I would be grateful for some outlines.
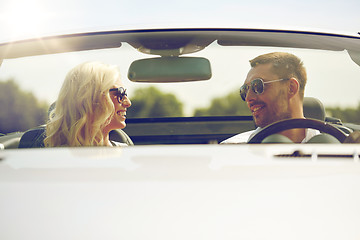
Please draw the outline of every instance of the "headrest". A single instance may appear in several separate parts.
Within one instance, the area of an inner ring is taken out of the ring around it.
[[[321,101],[316,98],[312,97],[305,97],[304,100],[303,105],[303,109],[305,118],[309,118],[325,121],[325,110],[323,105]]]

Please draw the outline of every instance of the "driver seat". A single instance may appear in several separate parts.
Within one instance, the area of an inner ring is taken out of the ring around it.
[[[312,97],[304,97],[303,105],[303,109],[305,118],[309,118],[318,120],[325,121],[325,109],[322,103],[319,99]]]
[[[349,135],[352,131],[351,129],[343,125],[340,119],[332,117],[327,117],[325,113],[325,109],[322,103],[319,99],[312,97],[304,97],[303,108],[305,118],[309,118],[323,121],[329,124],[330,124],[334,125],[345,133]]]

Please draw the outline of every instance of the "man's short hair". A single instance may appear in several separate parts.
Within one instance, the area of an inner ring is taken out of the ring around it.
[[[281,78],[290,78],[294,77],[299,81],[300,87],[299,92],[302,100],[303,99],[305,86],[307,81],[307,77],[306,70],[301,59],[294,55],[289,53],[283,52],[274,52],[272,53],[264,54],[257,57],[251,60],[250,61],[251,67],[255,67],[259,64],[265,64],[272,63],[272,72],[277,75]]]

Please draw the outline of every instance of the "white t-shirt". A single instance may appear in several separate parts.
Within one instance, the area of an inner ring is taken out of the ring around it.
[[[256,134],[262,130],[262,128],[258,127],[257,129],[253,130],[238,134],[222,141],[220,144],[235,144],[246,143]],[[301,143],[303,143],[307,142],[313,137],[316,135],[320,134],[320,131],[313,129],[308,128],[307,130],[306,128],[306,134],[304,139],[303,139]]]

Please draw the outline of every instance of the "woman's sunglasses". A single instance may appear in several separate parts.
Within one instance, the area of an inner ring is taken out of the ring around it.
[[[109,92],[113,91],[117,91],[116,92],[115,94],[119,103],[123,103],[122,102],[124,99],[126,95],[127,97],[126,89],[122,88],[124,87],[120,87],[118,88],[113,88],[109,90]]]
[[[264,80],[260,78],[258,78],[251,81],[250,84],[244,84],[240,89],[240,95],[243,101],[246,101],[246,98],[249,88],[256,94],[259,95],[263,93],[264,91],[265,86],[263,85],[275,82],[277,82],[285,80],[290,80],[288,79],[280,79],[268,81],[264,82]]]

